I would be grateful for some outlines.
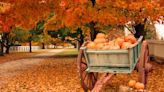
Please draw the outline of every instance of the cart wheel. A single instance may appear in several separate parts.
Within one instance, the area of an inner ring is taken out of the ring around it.
[[[143,41],[141,49],[141,53],[139,62],[138,66],[139,76],[139,81],[144,84],[145,84],[146,87],[147,76],[147,72],[148,74],[147,70],[150,70],[151,67],[149,63],[148,62],[150,58],[149,56],[149,52],[148,45],[146,41]],[[146,68],[150,67],[149,68],[149,69]]]
[[[79,50],[81,51],[79,52],[77,62],[78,60],[78,67],[80,75],[81,83],[82,87],[84,90],[86,92],[93,89],[96,82],[97,82],[98,74],[99,73],[87,72],[86,69],[87,69],[87,65],[84,55],[83,50]]]

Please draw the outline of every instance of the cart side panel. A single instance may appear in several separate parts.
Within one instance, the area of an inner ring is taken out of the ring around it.
[[[88,59],[89,63],[89,66],[101,66],[116,67],[129,67],[130,65],[128,58],[128,54],[124,54],[120,53],[121,54],[117,53],[119,54],[110,54],[106,53],[104,54],[92,53],[88,53],[89,61]]]

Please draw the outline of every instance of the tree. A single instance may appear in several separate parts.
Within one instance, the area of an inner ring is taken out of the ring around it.
[[[22,42],[27,42],[28,41],[29,33],[28,31],[22,28],[18,27],[14,28],[10,33],[10,38],[12,43],[15,44],[17,43],[15,42],[24,43]]]
[[[51,13],[54,7],[54,3],[56,3],[52,1],[54,0],[40,0],[42,1],[34,0],[1,0],[0,5],[0,28],[3,30],[0,30],[0,31],[3,35],[3,39],[2,42],[3,46],[5,46],[7,50],[7,54],[9,50],[8,50],[10,46],[9,45],[9,35],[13,28],[18,27],[23,27],[27,29],[30,29],[34,27],[39,20],[45,18],[45,20],[48,16],[50,12]]]
[[[29,38],[30,52],[32,52],[31,45],[32,45],[32,41],[41,43],[42,45],[42,49],[45,49],[45,44],[46,44],[50,43],[48,42],[52,40],[50,36],[44,32],[44,28],[45,20],[41,19],[43,20],[38,21],[36,25],[34,25],[36,26],[32,28],[29,32],[30,35]]]
[[[96,33],[98,33],[97,29],[103,29],[105,25],[106,27],[107,25],[118,26],[124,26],[128,21],[132,21],[133,22],[133,26],[137,29],[143,31],[142,23],[143,25],[145,21],[148,17],[151,20],[155,20],[164,14],[163,11],[164,8],[163,7],[161,1],[160,3],[161,0],[114,0],[60,0],[56,1],[56,7],[58,7],[59,8],[55,8],[55,16],[49,20],[47,24],[45,25],[46,29],[46,30],[51,29],[51,30],[56,29],[58,29],[62,27],[68,27],[72,30],[75,31],[79,28],[80,28],[84,31],[82,32],[88,31],[90,28],[91,36],[92,41],[95,37]],[[89,28],[86,28],[86,24],[90,25],[89,26]]]
[[[76,47],[77,42],[76,42],[77,40],[80,44],[81,46],[83,44],[84,40],[84,35],[86,34],[83,34],[81,29],[79,27],[76,31],[72,32],[69,28],[61,28],[57,31],[49,30],[48,33],[51,37],[58,39],[62,40],[61,41],[70,43]]]
[[[0,6],[1,4],[0,8],[1,12],[0,13],[0,29],[1,27],[0,32],[2,35],[2,42],[1,40],[2,48],[2,53],[3,51],[3,47],[7,48],[6,49],[6,53],[9,54],[9,50],[10,46],[9,41],[9,34],[14,26],[13,22],[13,18],[11,18],[10,13],[12,13],[11,8],[11,4],[9,3],[4,3],[0,2]]]
[[[30,29],[34,27],[38,21],[44,18],[45,20],[49,15],[52,10],[53,12],[54,7],[54,3],[56,3],[52,1],[54,0],[1,0],[2,3],[9,3],[11,5],[10,12],[9,14],[8,12],[8,16],[14,20],[14,22],[15,26],[19,26],[23,27],[27,29]],[[6,11],[5,13],[7,13]]]
[[[22,42],[27,42],[29,34],[27,30],[17,27],[15,28],[13,28],[11,32],[5,33],[3,33],[3,37],[4,43],[3,41],[3,46],[6,47],[6,53],[9,54],[9,50],[11,46],[19,45],[17,43],[17,42],[21,43]]]

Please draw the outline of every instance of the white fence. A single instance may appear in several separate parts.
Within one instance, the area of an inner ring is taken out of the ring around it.
[[[10,52],[29,52],[30,48],[29,46],[14,46],[10,47]],[[32,46],[32,51],[38,50],[42,48],[41,46]]]
[[[30,48],[29,46],[14,46],[10,47],[10,50],[8,51],[13,52],[29,52]],[[61,46],[47,45],[45,45],[45,49],[58,48],[74,48],[74,46],[66,46],[68,47]],[[42,49],[42,46],[32,46],[32,51],[34,51]],[[7,48],[4,48],[4,52],[5,50]]]

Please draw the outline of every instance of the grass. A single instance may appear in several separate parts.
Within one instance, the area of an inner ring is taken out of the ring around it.
[[[75,47],[74,49],[70,48],[72,49],[66,49],[63,51],[54,55],[57,57],[58,56],[77,56],[78,55],[78,51]]]

